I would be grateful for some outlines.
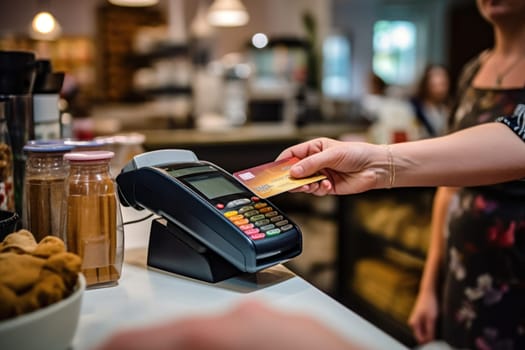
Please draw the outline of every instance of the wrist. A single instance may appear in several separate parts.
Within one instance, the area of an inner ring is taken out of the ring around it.
[[[376,176],[376,184],[375,188],[380,189],[386,188],[389,189],[395,187],[396,175],[396,170],[395,166],[394,157],[390,145],[386,144],[376,146],[377,151],[375,152],[376,156],[372,158],[372,167]]]
[[[388,178],[387,188],[389,189],[395,186],[396,175],[396,171],[395,166],[393,154],[390,145],[386,144],[384,147],[386,151],[387,162],[388,166],[388,174],[387,178]]]

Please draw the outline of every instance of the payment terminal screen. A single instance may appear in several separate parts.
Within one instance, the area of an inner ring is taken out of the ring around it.
[[[219,174],[211,174],[207,173],[209,174],[186,177],[183,179],[194,187],[209,199],[213,199],[224,196],[239,193],[246,192],[243,188],[230,181]]]

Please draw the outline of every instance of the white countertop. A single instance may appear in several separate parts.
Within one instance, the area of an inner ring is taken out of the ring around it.
[[[122,275],[117,286],[99,289],[87,290],[84,295],[80,320],[73,344],[74,350],[91,349],[113,332],[125,327],[154,324],[187,316],[201,314],[211,314],[224,311],[240,301],[248,298],[261,300],[273,307],[287,311],[299,312],[311,315],[348,339],[374,349],[405,349],[407,348],[339,303],[281,265],[262,271],[254,275],[237,277],[215,284],[206,283],[146,268],[146,248],[149,232],[150,220],[143,222],[125,226],[126,254]],[[126,219],[146,216],[148,212],[135,212],[124,207],[124,215]]]

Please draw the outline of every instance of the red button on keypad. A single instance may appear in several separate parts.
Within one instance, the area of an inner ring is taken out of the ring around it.
[[[249,237],[254,240],[256,240],[261,239],[265,237],[265,234],[263,233],[258,233],[256,234],[250,235]]]
[[[250,228],[252,229],[243,230],[247,235],[251,236],[260,232],[261,231],[257,228]]]

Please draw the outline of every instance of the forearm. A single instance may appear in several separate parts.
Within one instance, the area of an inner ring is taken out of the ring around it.
[[[457,132],[447,136],[419,141],[394,144],[389,146],[394,166],[395,176],[393,186],[398,187],[421,186],[470,186],[492,184],[518,179],[525,177],[525,143],[519,138],[505,125],[498,123],[489,123]],[[384,164],[386,156],[383,149],[383,154],[378,156],[378,161]],[[382,181],[383,186],[388,188],[388,181]],[[376,152],[380,154],[381,150],[377,148]]]
[[[298,191],[309,192],[317,195],[358,193],[377,188],[432,186],[445,186],[454,187],[487,185],[525,178],[525,142],[506,125],[494,122],[481,125],[438,138],[393,144],[389,146],[358,142],[344,142],[326,138],[319,138],[290,147],[281,153],[278,159],[295,156],[301,160],[290,168],[290,175],[295,178],[302,178],[320,172],[328,178],[317,183],[301,187]]]

